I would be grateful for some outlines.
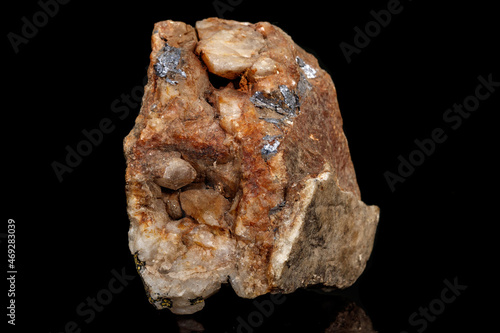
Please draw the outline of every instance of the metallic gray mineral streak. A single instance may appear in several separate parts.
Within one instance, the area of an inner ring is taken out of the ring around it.
[[[271,109],[281,115],[292,117],[296,117],[296,111],[299,107],[299,97],[285,85],[279,85],[279,89],[282,99],[275,98],[271,97],[266,97],[262,91],[258,91],[254,93],[254,95],[250,97],[250,101],[257,107],[262,108],[266,108]]]
[[[266,160],[277,153],[277,149],[280,144],[280,142],[279,141],[275,141],[273,144],[267,143],[264,146],[261,151],[262,155]]]
[[[172,79],[175,74],[179,74],[186,79],[186,73],[182,70],[177,68],[179,65],[181,57],[181,52],[180,48],[173,47],[165,43],[165,47],[163,48],[163,52],[157,57],[157,61],[154,67],[156,74],[160,77],[164,77],[169,83],[174,85],[178,82],[173,80]]]
[[[300,73],[300,79],[297,86],[298,93],[300,98],[302,98],[308,91],[312,89],[312,85],[309,82],[304,75],[305,74]]]
[[[281,121],[280,119],[272,118],[258,118],[272,124],[277,125],[279,127],[280,123],[281,125]]]
[[[267,108],[272,109],[279,113],[278,109],[281,109],[281,106],[279,105],[279,101],[275,101],[274,99],[268,98],[264,96],[263,92],[259,91],[257,91],[251,98],[250,96],[250,101],[256,106],[262,108]]]
[[[288,107],[289,112],[291,115],[295,115],[295,110],[298,108],[299,104],[298,96],[291,92],[289,88],[285,85],[279,85],[279,88],[282,95],[285,103]]]
[[[267,160],[273,156],[278,152],[278,148],[280,144],[280,142],[276,139],[282,137],[280,136],[271,136],[267,135],[265,136],[264,136],[263,140],[268,142],[263,146],[261,150],[261,154],[265,161],[266,160]]]
[[[279,203],[279,204],[274,207],[270,209],[269,214],[273,214],[279,211],[284,207],[285,207],[286,203],[286,200],[283,200],[283,201]]]
[[[296,61],[299,66],[302,70],[308,79],[309,78],[315,78],[316,76],[316,70],[309,65],[304,62],[301,58],[297,56],[296,59]]]

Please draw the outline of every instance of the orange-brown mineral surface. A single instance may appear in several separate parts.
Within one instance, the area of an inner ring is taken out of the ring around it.
[[[349,287],[361,274],[371,253],[379,212],[377,206],[367,206],[362,202],[347,142],[342,129],[342,122],[333,82],[314,57],[295,44],[285,32],[267,22],[253,24],[213,18],[198,21],[194,27],[181,22],[163,21],[154,25],[148,78],[141,109],[134,127],[123,143],[127,162],[126,185],[128,212],[130,218],[129,245],[151,302],[157,309],[166,308],[177,314],[193,313],[203,308],[205,299],[217,291],[223,283],[229,283],[240,297],[251,298],[267,293],[290,293],[300,287],[316,284],[339,288]]]

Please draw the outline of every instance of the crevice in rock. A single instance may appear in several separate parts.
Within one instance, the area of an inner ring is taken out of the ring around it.
[[[228,79],[209,72],[208,73],[208,77],[210,82],[215,89],[218,89],[223,88],[232,83],[233,80]]]

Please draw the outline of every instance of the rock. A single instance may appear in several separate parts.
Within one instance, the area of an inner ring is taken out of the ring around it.
[[[183,212],[180,203],[179,198],[179,194],[178,192],[174,192],[172,193],[162,193],[162,198],[166,206],[166,210],[168,214],[172,219],[177,220],[182,218],[183,216]]]
[[[229,201],[222,196],[218,191],[211,189],[194,189],[190,190],[187,190],[180,193],[180,200],[182,207],[186,214],[190,216],[200,223],[203,223],[212,226],[218,226],[227,228],[225,221],[224,215],[228,210],[230,206]]]
[[[181,22],[165,21],[155,24],[152,37],[152,53],[141,111],[131,132],[123,142],[127,162],[126,179],[127,209],[130,220],[129,245],[151,303],[158,309],[167,308],[178,314],[193,313],[203,308],[205,299],[217,291],[223,283],[230,283],[240,297],[253,298],[266,293],[290,293],[299,288],[314,284],[343,289],[353,284],[363,271],[371,252],[379,214],[378,207],[365,205],[361,199],[337,101],[335,87],[329,75],[320,68],[316,59],[297,45],[281,29],[266,22],[253,24],[213,18],[196,22],[196,29]]]
[[[200,40],[196,48],[196,53],[199,54],[211,73],[230,79],[234,79],[252,66],[255,61],[259,58],[259,52],[265,45],[264,37],[261,33],[257,32],[251,24],[247,23],[232,22],[228,21],[224,22],[215,20],[204,20],[196,23],[196,27]]]
[[[167,159],[157,166],[161,168],[158,176],[153,179],[157,184],[161,186],[169,189],[176,190],[189,184],[196,178],[196,171],[189,163],[182,159],[173,157],[174,158]]]

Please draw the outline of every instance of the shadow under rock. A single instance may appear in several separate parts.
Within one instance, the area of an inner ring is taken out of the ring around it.
[[[180,333],[203,332],[234,332],[239,333],[274,332],[306,332],[337,333],[360,332],[369,333],[376,332],[373,328],[370,318],[358,304],[343,292],[325,292],[320,289],[300,290],[288,295],[265,295],[252,300],[238,298],[230,288],[224,288],[218,294],[209,299],[203,310],[195,314],[187,316],[176,316]]]

